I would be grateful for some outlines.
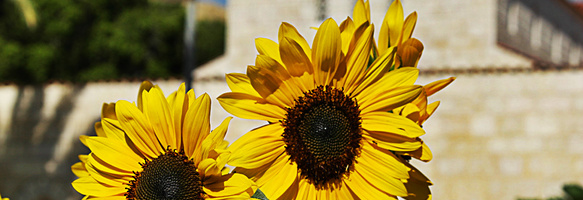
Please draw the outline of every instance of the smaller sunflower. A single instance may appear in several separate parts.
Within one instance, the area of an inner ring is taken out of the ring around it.
[[[81,161],[71,166],[73,173],[80,178],[72,183],[73,187],[87,199],[97,198],[118,199],[249,199],[257,189],[255,183],[242,174],[228,174],[229,169],[224,166],[230,154],[226,149],[228,142],[223,139],[231,118],[226,118],[220,126],[210,132],[210,98],[206,93],[196,99],[192,89],[186,93],[184,83],[166,99],[160,88],[149,82],[143,82],[139,91],[137,106],[126,101],[103,105],[101,121],[95,124],[96,136],[81,136],[81,140],[92,152],[88,155],[79,155]]]
[[[1,194],[0,196],[0,200],[9,200],[9,198],[2,198]]]

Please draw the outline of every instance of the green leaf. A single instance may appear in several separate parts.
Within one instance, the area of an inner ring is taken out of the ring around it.
[[[254,198],[262,200],[268,200],[268,199],[263,192],[262,193],[260,189],[256,189],[258,190],[255,193],[251,198]]]

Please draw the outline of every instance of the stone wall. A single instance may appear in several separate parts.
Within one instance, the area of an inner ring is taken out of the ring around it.
[[[424,125],[427,134],[423,138],[434,153],[434,160],[428,163],[413,162],[436,183],[432,188],[435,199],[515,199],[519,197],[548,197],[562,195],[561,188],[564,183],[574,183],[583,184],[583,71],[541,71],[535,72],[496,74],[458,74],[456,81],[447,88],[431,97],[430,102],[440,100],[441,104],[437,111]],[[437,76],[421,76],[418,82],[424,84],[443,77]]]

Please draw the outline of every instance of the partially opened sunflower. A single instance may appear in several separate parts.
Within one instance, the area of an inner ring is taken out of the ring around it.
[[[101,121],[95,124],[96,136],[82,136],[81,141],[91,150],[91,154],[79,156],[81,162],[74,164],[71,169],[79,178],[72,183],[73,187],[87,199],[244,199],[248,199],[256,191],[256,184],[242,174],[228,174],[228,170],[224,166],[230,153],[224,149],[229,145],[224,139],[230,119],[226,119],[214,130],[210,132],[210,98],[206,93],[196,98],[192,89],[186,94],[184,84],[166,99],[160,88],[149,82],[143,82],[139,91],[137,105],[126,101],[103,105]]]
[[[358,0],[354,10],[354,22],[350,17],[339,25],[332,19],[325,20],[318,29],[311,47],[292,25],[284,22],[279,28],[278,43],[261,37],[255,41],[259,53],[254,66],[248,66],[246,74],[234,73],[226,75],[227,82],[232,91],[221,95],[218,99],[225,110],[240,118],[266,120],[268,124],[253,130],[241,137],[228,148],[232,153],[228,163],[237,167],[235,171],[246,175],[256,182],[269,199],[394,199],[398,196],[406,197],[410,195],[405,184],[410,178],[411,166],[396,152],[412,152],[422,148],[423,142],[418,138],[425,133],[417,122],[393,111],[413,102],[426,91],[422,86],[414,85],[419,71],[415,67],[423,49],[418,40],[410,38],[416,19],[416,13],[403,21],[401,4],[396,0],[389,10],[382,25],[378,47],[373,38],[374,26],[370,22],[369,4]],[[401,12],[400,27],[396,28],[390,24],[399,20],[393,12]]]

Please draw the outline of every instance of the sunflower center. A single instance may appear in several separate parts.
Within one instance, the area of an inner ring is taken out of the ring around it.
[[[316,160],[320,162],[328,160],[340,155],[343,153],[346,145],[349,141],[350,129],[349,130],[350,122],[342,112],[329,104],[323,104],[315,107],[304,115],[304,119],[299,122],[298,133],[301,135],[303,143],[311,152],[315,156]]]
[[[168,150],[153,160],[146,160],[144,164],[141,164],[143,169],[141,172],[135,172],[134,180],[130,181],[128,191],[126,194],[127,199],[133,199],[137,200],[148,199],[173,200],[186,199],[203,199],[204,193],[202,187],[202,181],[192,160],[189,160],[182,151],[178,153],[173,150]]]
[[[297,99],[293,108],[287,108],[286,118],[281,122],[284,127],[283,139],[286,144],[286,152],[290,155],[290,159],[297,164],[301,176],[313,184],[319,187],[326,187],[327,183],[332,183],[341,179],[343,175],[349,173],[349,168],[355,161],[355,157],[358,155],[360,147],[361,131],[360,113],[357,103],[342,91],[328,86],[320,86],[315,89],[305,93],[304,96]]]

